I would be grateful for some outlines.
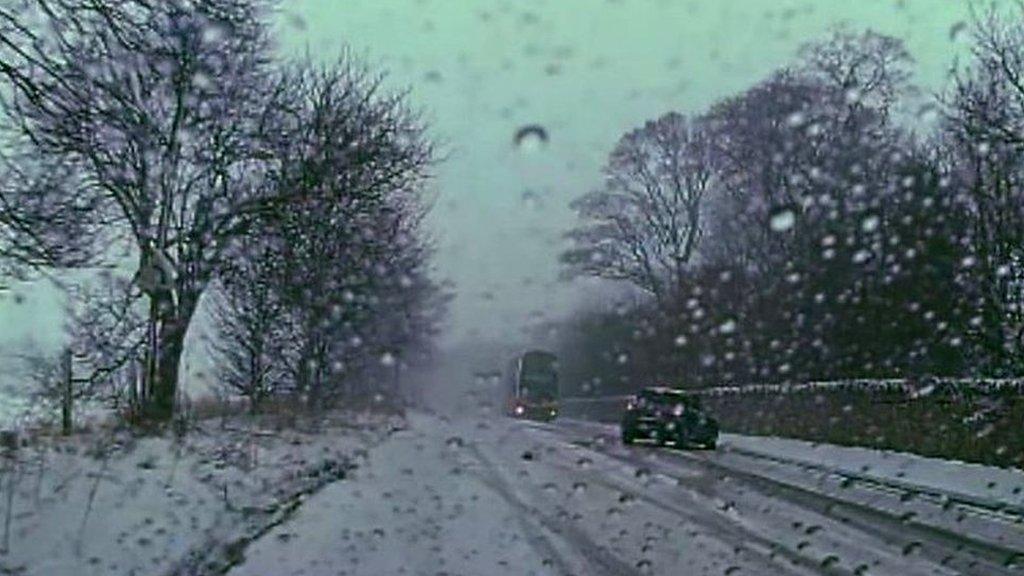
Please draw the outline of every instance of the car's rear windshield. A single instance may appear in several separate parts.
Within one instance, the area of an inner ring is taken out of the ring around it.
[[[645,393],[641,397],[655,404],[669,404],[667,405],[683,404],[689,407],[699,408],[700,404],[698,397],[680,394],[666,393]]]

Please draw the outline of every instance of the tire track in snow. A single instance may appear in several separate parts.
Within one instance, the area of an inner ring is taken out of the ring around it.
[[[795,548],[762,536],[721,512],[704,506],[688,507],[666,498],[653,496],[626,481],[616,480],[597,469],[585,472],[575,471],[589,483],[611,490],[630,494],[639,501],[644,502],[660,510],[665,510],[693,525],[704,529],[706,535],[734,547],[741,547],[752,555],[745,560],[758,562],[764,570],[775,569],[784,574],[810,574],[826,576],[854,576],[854,571],[833,565],[821,566],[821,559],[804,553]],[[585,448],[572,444],[565,444],[576,449],[594,453],[637,469],[647,468],[650,463],[592,448]],[[530,427],[551,434],[558,433],[555,427]],[[706,504],[720,499],[708,494],[703,494],[698,490],[692,491],[708,498]],[[783,564],[773,558],[773,553],[786,559],[789,563]],[[567,471],[574,471],[570,466],[558,466]],[[560,437],[559,442],[566,442]]]
[[[490,458],[486,456],[475,442],[468,445],[474,459],[481,467],[475,470],[482,482],[493,490],[513,508],[519,512],[518,518],[527,534],[543,534],[531,540],[531,544],[537,546],[538,550],[552,560],[561,572],[565,574],[624,576],[640,574],[638,569],[615,556],[589,538],[587,534],[575,526],[526,503],[506,480]],[[567,543],[587,568],[581,572],[574,571],[572,565],[580,563],[571,561],[565,554],[559,552],[554,540],[556,536]]]
[[[935,569],[987,576],[1019,574],[1004,565],[1004,560],[1014,555],[1015,551],[971,538],[963,534],[953,533],[908,519],[903,519],[883,510],[878,510],[864,504],[830,496],[718,461],[715,453],[701,454],[682,451],[664,451],[652,449],[650,453],[668,457],[657,462],[665,473],[671,474],[680,472],[694,466],[706,473],[724,474],[741,482],[767,499],[775,499],[815,513],[865,533],[880,536],[893,545],[910,546],[923,542],[929,544],[932,549],[956,553],[953,560],[933,565]],[[580,432],[606,439],[604,448],[588,448],[605,456],[632,466],[645,465],[633,451],[626,454],[617,453],[618,439],[606,430],[593,428],[586,423],[569,422],[559,425],[532,428],[557,437],[566,432]],[[689,483],[691,489],[707,497],[716,497],[715,484],[707,482]]]

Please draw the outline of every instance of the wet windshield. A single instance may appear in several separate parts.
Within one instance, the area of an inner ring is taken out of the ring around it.
[[[0,573],[27,576],[151,575],[170,576],[710,575],[1005,576],[1024,570],[1024,0],[0,0]]]

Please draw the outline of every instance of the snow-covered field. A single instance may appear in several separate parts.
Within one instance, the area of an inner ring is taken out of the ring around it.
[[[390,424],[381,418],[347,416],[327,418],[317,432],[265,429],[240,419],[205,421],[180,440],[165,437],[133,438],[124,434],[97,433],[36,444],[20,450],[15,458],[4,458],[0,488],[3,528],[0,534],[0,573],[49,576],[197,574],[216,573],[236,560],[240,545],[290,514],[303,495],[345,477],[365,458],[366,451],[386,435]]]

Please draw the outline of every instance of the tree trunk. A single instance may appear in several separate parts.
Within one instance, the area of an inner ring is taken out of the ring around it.
[[[174,415],[178,386],[180,366],[188,327],[195,309],[197,298],[190,294],[182,296],[178,306],[157,306],[157,320],[158,328],[155,353],[155,370],[147,412],[149,418],[155,421],[169,421]]]
[[[160,332],[156,371],[152,397],[150,401],[149,414],[153,420],[166,421],[173,417],[177,392],[179,366],[184,342],[184,332],[177,329],[162,329]]]

